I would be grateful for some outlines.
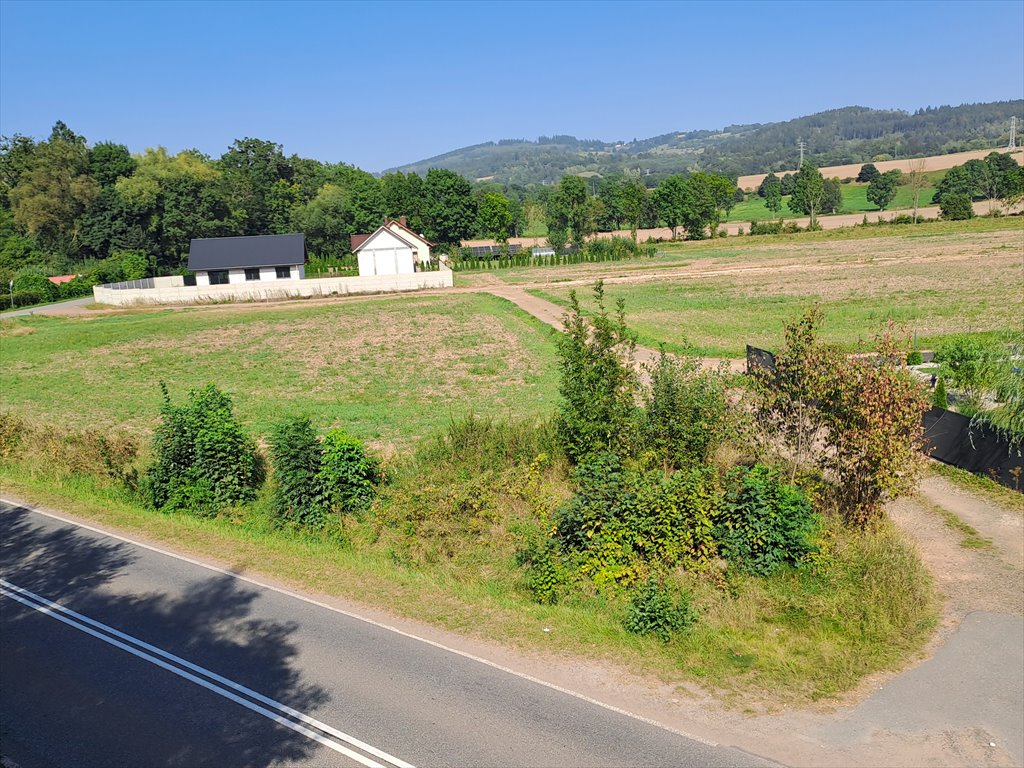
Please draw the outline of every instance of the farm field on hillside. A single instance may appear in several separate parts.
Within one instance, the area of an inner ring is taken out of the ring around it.
[[[877,206],[867,200],[866,194],[868,185],[864,184],[842,184],[843,205],[838,214],[858,213],[878,210]],[[772,219],[774,214],[765,207],[763,198],[755,196],[735,206],[728,215],[726,221],[759,221]],[[886,210],[913,209],[913,194],[909,187],[899,186],[895,197]],[[929,186],[922,191],[919,203],[921,207],[931,205],[935,192],[935,186]],[[789,197],[785,196],[780,214],[784,218],[795,218],[803,215],[791,211],[787,205]]]
[[[745,343],[772,348],[780,342],[783,326],[811,304],[820,303],[825,314],[824,339],[851,347],[871,339],[888,317],[901,323],[925,345],[945,335],[965,331],[993,331],[1019,329],[1021,310],[1019,287],[1024,281],[1021,253],[1024,248],[1024,229],[1000,232],[924,237],[882,237],[853,241],[798,243],[701,250],[706,258],[691,258],[685,266],[651,265],[647,271],[616,271],[616,265],[590,265],[589,279],[605,278],[610,299],[625,298],[628,321],[647,345],[663,342],[671,349],[681,349],[687,341],[710,356],[742,357]],[[579,270],[572,284],[558,284],[551,274],[547,286],[537,282],[530,286],[532,293],[565,304],[571,287],[584,294],[587,284]]]
[[[160,401],[159,380],[167,383],[173,400],[181,402],[188,390],[213,382],[233,396],[240,419],[262,435],[275,420],[290,415],[309,415],[321,429],[340,424],[355,435],[379,445],[406,445],[470,410],[483,413],[523,415],[552,409],[558,391],[553,348],[546,328],[502,300],[486,295],[448,295],[274,307],[246,306],[147,311],[74,319],[37,317],[0,324],[3,345],[2,408],[69,427],[122,427],[141,434],[157,424]]]

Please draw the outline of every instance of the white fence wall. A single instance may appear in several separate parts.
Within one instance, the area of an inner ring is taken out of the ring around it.
[[[453,272],[442,264],[440,270],[408,274],[285,280],[209,286],[184,286],[182,276],[154,278],[154,288],[132,289],[113,289],[97,286],[92,289],[97,303],[119,306],[131,306],[155,304],[186,304],[259,301],[396,292],[453,287]]]

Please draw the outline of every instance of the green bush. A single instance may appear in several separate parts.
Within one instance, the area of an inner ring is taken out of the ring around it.
[[[784,223],[781,221],[771,221],[767,222],[757,221],[750,221],[750,235],[777,235],[783,232]]]
[[[327,433],[323,441],[321,463],[317,478],[330,509],[337,513],[359,513],[369,508],[376,495],[376,488],[382,478],[380,466],[376,459],[367,452],[362,442],[348,435],[340,428]]]
[[[623,301],[618,301],[615,315],[610,315],[605,306],[603,285],[600,281],[593,287],[597,311],[587,320],[584,316],[575,292],[570,292],[570,309],[564,320],[565,333],[558,338],[561,400],[558,417],[558,431],[565,454],[572,462],[580,462],[590,453],[611,451],[618,454],[631,443],[631,435],[636,425],[637,376],[632,364],[636,336],[625,326]]]
[[[944,409],[949,409],[949,402],[944,379],[943,377],[939,377],[932,395],[932,406]]]
[[[16,274],[13,280],[13,289],[15,296],[15,304],[18,304],[18,295],[36,294],[42,301],[56,301],[59,297],[59,289],[39,268],[29,267],[21,270]]]
[[[149,276],[151,261],[150,256],[142,251],[133,250],[131,251],[119,251],[112,254],[110,259],[119,265],[122,280],[137,280]]]
[[[269,439],[271,462],[274,469],[274,489],[271,503],[273,511],[280,519],[289,521],[297,525],[318,528],[326,524],[328,513],[325,492],[319,476],[323,452],[319,441],[308,418],[290,418],[274,426]]]
[[[942,218],[948,220],[965,220],[974,218],[975,214],[970,196],[965,194],[947,194],[942,197],[940,204],[940,213]]]
[[[641,424],[641,436],[644,455],[649,457],[666,471],[708,461],[725,436],[727,421],[727,406],[724,381],[716,373],[703,369],[699,358],[670,356],[662,350],[658,362],[650,371],[650,386],[645,395],[645,407]]]
[[[49,302],[51,300],[48,292],[41,292],[33,290],[23,290],[14,292],[13,299],[13,307],[27,307]],[[10,299],[5,303],[10,303]]]
[[[642,635],[653,634],[666,644],[674,633],[682,631],[696,622],[697,616],[690,603],[689,596],[685,593],[675,600],[668,589],[651,576],[644,584],[635,590],[629,604],[624,625],[628,632]]]
[[[525,540],[516,553],[516,564],[525,570],[525,582],[533,600],[544,605],[552,605],[558,602],[562,592],[569,579],[569,571],[564,562],[557,542],[541,532],[535,532]]]
[[[783,483],[777,471],[764,465],[756,465],[752,468],[737,468],[728,474],[725,504],[714,533],[722,554],[729,562],[751,573],[766,575],[783,565],[799,566],[814,547],[813,541],[822,522],[804,493],[794,486]]]
[[[59,286],[60,296],[63,299],[71,299],[85,296],[92,295],[93,284],[87,277],[77,276],[75,278]]]
[[[913,350],[907,355],[906,362],[908,366],[914,366],[922,364],[923,360],[921,352],[917,350]]]
[[[165,399],[161,411],[162,420],[155,432],[153,443],[154,464],[147,471],[147,490],[153,507],[192,511],[240,503],[253,499],[264,478],[264,465],[255,443],[242,429],[233,414],[231,400],[212,384],[190,392],[186,404],[179,406],[172,405],[166,386],[160,384]]]
[[[623,468],[620,459],[612,453],[591,454],[577,468],[575,474],[576,494],[555,512],[555,534],[566,552],[571,554],[579,572],[600,587],[631,584],[650,570],[680,566],[693,570],[705,568],[716,554],[713,530],[722,504],[716,471],[701,463],[667,476],[659,471],[645,473]]]

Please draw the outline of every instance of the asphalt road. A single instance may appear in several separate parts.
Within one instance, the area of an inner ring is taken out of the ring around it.
[[[743,752],[700,742],[375,624],[187,560],[21,507],[0,503],[0,754],[24,768],[60,766],[313,766],[760,766],[770,764]]]

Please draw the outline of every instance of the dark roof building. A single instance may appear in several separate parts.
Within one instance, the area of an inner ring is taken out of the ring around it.
[[[273,235],[191,239],[187,269],[193,272],[250,268],[301,265],[306,263],[306,247],[304,234]]]

